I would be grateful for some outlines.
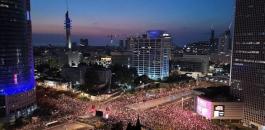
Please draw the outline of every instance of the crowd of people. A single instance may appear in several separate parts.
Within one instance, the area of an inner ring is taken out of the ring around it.
[[[42,88],[38,87],[37,90],[37,102],[39,109],[36,113],[32,115],[35,117],[36,115],[37,120],[32,121],[26,125],[25,125],[21,128],[16,128],[19,129],[23,130],[36,129],[41,129],[45,128],[45,124],[54,121],[62,122],[71,121],[77,120],[79,116],[89,115],[89,109],[93,103],[89,101],[84,101],[77,98],[76,95],[68,92],[58,91],[48,88]]]
[[[207,87],[210,85],[204,81],[198,84],[194,82],[188,84],[178,85],[173,85],[171,86],[152,89],[147,89],[139,90],[133,93],[126,93],[106,102],[100,102],[84,101],[77,98],[73,95],[65,94],[59,94],[52,91],[42,90],[38,98],[38,102],[39,106],[43,107],[44,106],[53,110],[52,114],[47,118],[41,118],[41,120],[36,123],[32,123],[23,127],[22,129],[33,129],[44,125],[45,123],[56,120],[62,122],[72,120],[70,121],[76,120],[81,116],[89,115],[93,114],[97,110],[104,111],[102,112],[108,114],[107,124],[114,124],[121,121],[125,124],[130,122],[135,123],[139,116],[142,125],[147,128],[158,130],[211,130],[224,130],[226,129],[215,125],[209,121],[198,115],[191,110],[193,105],[192,99],[186,102],[185,101],[186,106],[183,110],[181,103],[176,101],[141,111],[139,110],[134,110],[127,107],[128,105],[147,101],[185,92],[190,91],[194,88],[199,87]]]
[[[175,102],[175,103],[168,104],[163,106],[160,106],[150,110],[143,112],[141,117],[144,124],[155,129],[166,130],[215,130],[222,130],[226,129],[215,125],[214,125],[209,121],[205,119],[193,112],[189,110],[183,110],[180,106],[180,104]]]
[[[101,109],[107,106],[110,107],[111,111],[109,123],[115,123],[121,121],[125,124],[131,123],[135,123],[138,118],[139,117],[143,125],[147,128],[162,130],[225,130],[226,128],[221,127],[214,125],[208,120],[207,120],[193,112],[194,103],[192,98],[184,103],[185,109],[182,108],[182,103],[178,102],[174,102],[163,105],[158,106],[154,108],[147,109],[143,111],[138,111],[130,109],[127,106],[131,104],[148,101],[150,100],[168,96],[189,91],[193,88],[202,87],[208,87],[209,84],[202,82],[200,85],[194,83],[186,84],[182,86],[162,88],[151,90],[142,90],[132,94],[125,95],[113,101],[106,103],[102,104]],[[154,95],[150,96],[147,95]]]

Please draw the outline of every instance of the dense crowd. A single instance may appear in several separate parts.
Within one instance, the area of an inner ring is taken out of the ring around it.
[[[148,91],[144,90],[138,92],[133,94],[123,96],[111,102],[105,103],[100,106],[102,109],[107,106],[110,107],[111,111],[109,123],[113,123],[121,121],[125,124],[130,122],[135,123],[139,115],[141,122],[145,127],[158,130],[223,130],[227,129],[214,125],[208,120],[207,120],[193,112],[192,113],[193,107],[193,99],[189,100],[190,101],[185,102],[186,109],[182,109],[182,104],[179,102],[174,102],[164,105],[142,111],[136,111],[125,107],[131,104],[142,102],[163,97],[189,91],[193,88],[200,87],[206,87],[210,84],[203,82],[196,86],[195,83],[186,84],[182,86],[174,87],[162,88]],[[149,95],[155,95],[150,97]],[[147,96],[147,92],[149,93]]]
[[[209,121],[188,110],[182,110],[179,103],[173,103],[162,106],[143,112],[143,116],[140,116],[144,119],[142,120],[144,124],[155,129],[167,130],[171,129],[178,130],[221,130],[225,129],[214,125]]]
[[[83,101],[71,95],[59,94],[59,96],[55,93],[53,94],[46,90],[41,92],[42,96],[38,100],[39,106],[44,106],[48,108],[52,108],[54,110],[52,114],[49,118],[43,118],[38,122],[29,124],[21,129],[36,129],[36,127],[39,127],[50,121],[56,120],[61,122],[78,119],[78,117],[94,113],[96,109],[104,112],[104,113],[108,112],[109,116],[107,123],[111,124],[116,123],[122,121],[124,125],[130,122],[134,124],[139,116],[141,122],[145,127],[157,130],[211,130],[224,130],[226,129],[215,125],[208,120],[205,119],[195,113],[191,110],[193,105],[192,100],[186,101],[186,109],[182,109],[181,103],[176,101],[152,108],[141,111],[131,109],[125,106],[136,103],[143,102],[185,92],[190,91],[195,87],[207,87],[210,85],[205,82],[201,82],[199,85],[193,82],[188,84],[178,85],[174,85],[167,87],[153,89],[143,90],[139,90],[134,93],[129,93],[121,95],[114,99],[107,102],[99,102]]]
[[[61,91],[56,91],[52,89],[46,88],[37,88],[37,101],[39,108],[40,108],[38,112],[33,115],[33,116],[37,115],[37,120],[25,125],[21,128],[16,128],[19,129],[25,130],[36,129],[41,129],[45,128],[45,124],[46,124],[53,121],[63,122],[77,120],[79,116],[89,115],[89,109],[93,103],[89,101],[83,101],[75,97],[77,96],[70,93]]]

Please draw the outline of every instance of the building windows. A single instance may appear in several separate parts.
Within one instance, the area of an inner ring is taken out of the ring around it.
[[[150,78],[155,80],[160,79],[164,79],[162,78],[168,77],[169,73],[169,55],[171,40],[165,40],[163,36],[160,32],[156,32],[160,34],[159,36],[155,37],[152,35],[149,36],[149,34],[146,36],[134,38],[136,40],[132,41],[131,42],[136,45],[134,45],[133,62],[133,66],[138,70],[137,72],[139,76],[143,75],[147,75]],[[152,31],[153,35],[154,31]]]
[[[249,45],[260,45],[260,42],[235,42],[235,44]]]
[[[261,52],[257,51],[250,51],[240,50],[236,50],[235,53],[249,54],[259,54]]]
[[[264,53],[265,45],[265,34],[264,29],[265,31],[264,21],[265,23],[264,11],[265,5],[264,0],[236,0],[235,32],[234,39],[235,42],[233,59],[233,63],[231,81],[239,80],[241,81],[239,87],[237,83],[232,84],[231,88],[236,88],[232,92],[236,95],[242,95],[243,99],[245,103],[244,114],[244,123],[253,122],[264,126],[265,113],[258,112],[264,108],[265,108],[264,96],[264,90],[260,89],[260,87],[264,88],[264,79],[265,73],[263,73],[265,66],[265,57]],[[238,88],[242,88],[243,91],[240,92]]]
[[[29,22],[31,20],[30,11],[27,11],[26,14],[26,18]]]

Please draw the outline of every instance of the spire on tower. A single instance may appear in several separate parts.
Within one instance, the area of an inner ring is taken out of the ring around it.
[[[68,0],[66,0],[66,8],[67,8],[65,16],[65,23],[66,37],[66,46],[69,50],[70,49],[72,48],[71,37],[71,26],[72,28],[71,23],[72,22],[69,16],[69,12],[68,7],[69,9],[68,4]]]
[[[68,12],[69,8],[69,5],[68,0],[65,0],[66,4],[66,9]]]

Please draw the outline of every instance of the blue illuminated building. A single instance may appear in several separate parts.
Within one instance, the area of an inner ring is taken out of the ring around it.
[[[160,38],[160,36],[161,36],[166,32],[159,30],[149,30],[151,31],[147,31],[147,34],[149,38],[154,39]]]
[[[158,80],[160,79],[162,80],[169,76],[169,61],[171,57],[171,36],[163,31],[159,30],[153,30],[149,31],[141,37],[135,37],[130,39],[130,44],[133,45],[133,67],[135,67],[139,76],[145,75],[154,80]]]
[[[0,117],[9,117],[16,118],[30,114],[36,107],[35,103],[36,99],[35,90],[34,67],[33,62],[33,58],[31,40],[31,29],[30,6],[30,0],[10,0],[6,1],[0,1],[0,59]]]

